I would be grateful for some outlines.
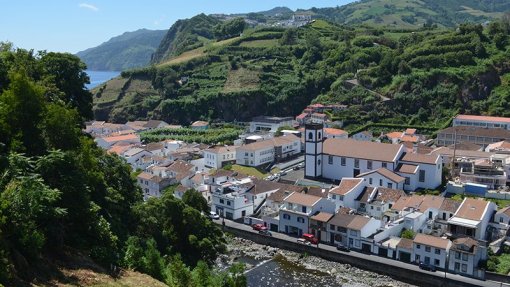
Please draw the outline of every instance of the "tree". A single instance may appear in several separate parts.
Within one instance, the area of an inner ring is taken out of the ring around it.
[[[293,28],[290,28],[285,30],[280,40],[280,44],[283,45],[293,45],[296,43],[297,37],[297,29]]]
[[[413,231],[409,229],[404,229],[406,230],[403,230],[400,237],[403,238],[410,239],[414,239],[415,233],[414,231],[413,233]]]
[[[146,273],[155,278],[159,280],[163,280],[164,278],[163,276],[164,262],[159,251],[156,246],[156,241],[151,238],[146,242],[146,248],[143,257],[141,258],[142,264],[141,263],[142,268],[142,272]]]
[[[2,140],[7,145],[9,150],[24,152],[30,155],[38,155],[42,153],[44,148],[40,126],[45,109],[45,105],[43,97],[44,92],[44,88],[32,82],[24,72],[10,72],[9,77],[10,82],[9,88],[0,95],[0,133],[3,135]]]
[[[165,282],[170,286],[183,287],[192,286],[192,275],[188,267],[184,264],[179,255],[177,255],[172,258],[170,262],[167,266],[165,270]]]
[[[507,44],[507,37],[505,34],[501,33],[498,33],[494,35],[493,39],[495,44],[498,49],[503,50],[504,50]]]
[[[80,115],[85,119],[92,119],[92,94],[85,88],[85,84],[91,83],[85,71],[86,67],[85,65],[78,57],[68,53],[54,53],[52,52],[42,55],[41,64],[46,74],[45,81],[54,85],[57,89],[54,93],[48,96],[54,99],[58,99],[73,108],[76,108]]]
[[[201,193],[193,189],[189,189],[191,190],[188,190],[183,194],[182,201],[186,204],[194,208],[199,211],[203,212],[207,214],[209,211],[209,207],[207,203],[207,200],[203,197]]]
[[[219,39],[225,39],[240,35],[244,30],[246,26],[246,23],[242,17],[239,17],[219,24],[214,27],[214,32],[215,36]]]

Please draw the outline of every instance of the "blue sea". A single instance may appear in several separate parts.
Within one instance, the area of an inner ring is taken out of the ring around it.
[[[86,85],[87,89],[91,89],[107,81],[120,75],[121,72],[117,71],[98,71],[86,70],[86,73],[89,75],[90,79],[90,84]]]

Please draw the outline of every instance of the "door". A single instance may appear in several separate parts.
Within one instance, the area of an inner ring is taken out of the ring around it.
[[[388,249],[379,247],[378,251],[378,255],[384,257],[388,257]]]
[[[353,177],[357,177],[360,173],[360,169],[354,169],[353,172]]]
[[[360,250],[364,253],[371,253],[371,245],[369,244],[362,243],[362,250]],[[386,251],[387,253],[387,250]]]
[[[406,252],[400,251],[399,253],[399,257],[400,261],[408,263],[412,262],[411,261],[411,254]]]
[[[334,244],[334,234],[332,233],[330,233],[330,243],[333,244]]]

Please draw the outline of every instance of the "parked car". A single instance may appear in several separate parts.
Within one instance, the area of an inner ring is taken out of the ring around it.
[[[272,237],[272,233],[268,230],[267,229],[263,229],[259,231],[259,234],[267,236]]]
[[[253,224],[252,226],[253,230],[259,231],[263,230],[267,230],[267,226],[266,228],[263,224],[258,223],[260,224]]]
[[[293,167],[293,170],[298,170],[302,168],[298,165],[297,165]]]
[[[297,241],[297,243],[305,244],[306,245],[310,245],[311,243],[307,240],[303,238],[298,238]]]
[[[313,234],[311,234],[306,233],[302,235],[302,238],[315,245],[319,243],[318,237],[317,239]]]
[[[212,211],[210,211],[209,216],[210,219],[216,220],[220,219],[219,215],[216,213]]]
[[[346,252],[350,252],[350,248],[349,247],[344,245],[340,243],[339,242],[336,246],[337,250]]]
[[[436,271],[436,267],[434,265],[422,262],[419,263],[419,268],[424,270],[428,270],[429,271],[434,272]]]

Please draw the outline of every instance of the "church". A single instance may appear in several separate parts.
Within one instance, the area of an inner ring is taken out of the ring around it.
[[[367,181],[369,186],[391,188],[412,191],[419,189],[434,189],[441,185],[442,169],[442,161],[440,156],[421,154],[409,153],[402,144],[390,144],[349,139],[325,138],[323,124],[315,123],[306,123],[305,128],[305,178],[315,180],[324,180],[338,182],[344,178],[362,178]]]

